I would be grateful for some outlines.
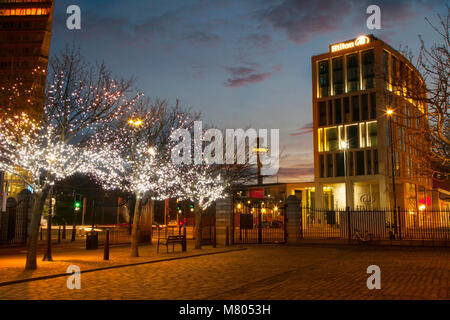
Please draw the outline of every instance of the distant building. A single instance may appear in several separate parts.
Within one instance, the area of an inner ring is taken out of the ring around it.
[[[50,0],[0,0],[0,85],[4,87],[8,87],[19,82],[23,83],[22,89],[29,90],[32,86],[35,92],[33,96],[37,110],[30,111],[38,111],[43,104],[47,66],[48,65],[54,1]],[[21,109],[22,106],[14,105],[13,109]]]
[[[430,207],[432,191],[431,175],[426,174],[427,162],[420,150],[429,150],[429,144],[419,132],[420,127],[427,126],[425,114],[428,107],[423,103],[410,98],[405,92],[416,91],[418,98],[425,92],[425,84],[420,74],[404,56],[382,41],[371,35],[331,45],[329,52],[312,57],[312,68],[315,186],[316,208],[335,209],[348,207],[366,209],[399,206],[405,209],[416,211],[420,206]],[[407,76],[406,87],[400,87],[397,80]],[[395,175],[395,203],[392,173]]]
[[[0,90],[0,109],[11,108],[13,112],[20,112],[25,111],[31,116],[39,115],[43,111],[46,78],[49,54],[54,1],[50,0],[0,0],[0,89],[8,88],[19,83],[18,89],[23,97],[25,91],[32,89],[33,108],[31,110],[27,101],[17,100],[13,104],[9,103],[9,95],[6,90]],[[15,197],[22,190],[28,187],[21,180],[6,173],[3,178],[8,182],[8,196]]]

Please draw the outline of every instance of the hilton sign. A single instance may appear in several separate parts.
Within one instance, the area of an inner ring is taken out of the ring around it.
[[[354,40],[347,42],[343,42],[336,44],[334,44],[330,46],[330,50],[331,52],[335,52],[343,50],[352,48],[370,43],[370,38],[367,36],[360,36]]]

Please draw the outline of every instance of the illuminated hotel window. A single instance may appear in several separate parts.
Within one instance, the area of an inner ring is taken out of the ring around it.
[[[338,134],[337,127],[334,127],[330,128],[326,128],[325,131],[325,151],[334,151],[338,149]]]
[[[359,87],[359,69],[358,58],[358,54],[352,54],[347,56],[347,86],[348,92],[350,92],[357,91]]]
[[[318,150],[319,152],[323,152],[323,129],[318,129]]]
[[[7,9],[1,9],[0,12],[0,16],[34,16],[39,15],[37,16],[44,15],[48,15],[49,13],[49,9],[47,8],[12,8]]]
[[[319,62],[319,98],[321,98],[329,96],[330,87],[329,80],[329,64],[328,60],[323,61]]]
[[[360,112],[359,101],[359,97],[358,95],[356,96],[352,96],[352,121],[359,121],[360,119]]]
[[[372,121],[374,122],[368,122],[367,125],[367,146],[370,147],[377,147],[378,145],[377,131],[378,129],[377,125],[377,121]]]
[[[374,81],[375,77],[374,68],[374,52],[373,50],[369,50],[362,53],[362,70],[363,80],[362,85],[363,85],[362,89],[365,90],[374,88]]]
[[[340,57],[332,60],[333,70],[333,86],[334,94],[336,95],[345,93],[344,92],[344,82],[343,63],[343,59],[344,58]]]
[[[366,144],[366,124],[364,123],[359,123],[359,147],[361,148],[365,148]]]

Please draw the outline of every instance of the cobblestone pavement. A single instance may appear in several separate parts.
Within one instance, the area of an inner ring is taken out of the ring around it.
[[[68,290],[66,286],[66,278],[59,278],[12,285],[0,287],[0,299],[6,299],[449,299],[450,285],[449,281],[450,257],[450,250],[443,248],[392,248],[351,246],[301,246],[297,247],[281,246],[249,246],[248,250],[157,263],[81,274],[81,290]],[[366,270],[369,265],[378,265],[381,269],[381,290],[368,290],[366,284],[368,276]]]

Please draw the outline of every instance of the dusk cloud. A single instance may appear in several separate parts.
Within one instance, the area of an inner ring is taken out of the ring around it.
[[[282,70],[282,66],[274,66],[272,72],[255,73],[255,69],[243,67],[231,68],[227,68],[231,74],[233,78],[230,78],[226,81],[225,86],[230,87],[240,87],[244,86],[248,84],[261,82],[278,72]]]
[[[366,13],[366,8],[373,3],[368,0],[330,0],[325,2],[314,0],[284,0],[282,2],[259,11],[257,15],[261,21],[269,24],[276,30],[285,32],[289,40],[299,44],[306,42],[312,39],[316,36],[328,33],[342,28],[349,23],[353,24],[359,23],[363,26],[368,16]],[[387,27],[391,27],[398,23],[400,23],[418,16],[423,16],[424,10],[432,10],[435,6],[439,4],[439,0],[401,0],[395,1],[381,0],[376,3],[381,9],[382,26]]]
[[[299,136],[307,134],[309,134],[313,133],[313,123],[311,122],[302,127],[298,129],[297,129],[295,133],[291,133],[290,136]]]

